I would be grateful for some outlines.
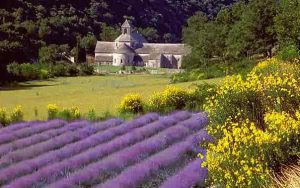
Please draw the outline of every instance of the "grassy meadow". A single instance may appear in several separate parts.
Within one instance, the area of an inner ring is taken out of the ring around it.
[[[116,107],[120,102],[123,96],[129,93],[139,93],[143,96],[146,97],[152,94],[153,92],[163,90],[170,82],[168,75],[109,75],[107,76],[74,77],[57,78],[45,81],[33,81],[20,83],[17,87],[3,88],[0,91],[0,105],[9,109],[13,109],[16,105],[20,105],[23,107],[25,120],[34,120],[38,119],[42,120],[47,118],[46,109],[47,104],[56,104],[62,107],[67,107],[78,106],[84,114],[86,113],[91,106],[96,109],[97,115],[108,111],[112,113],[116,113]],[[200,84],[205,82],[210,83],[219,83],[222,79],[213,79],[209,80],[173,84],[178,86],[187,88],[194,84]]]

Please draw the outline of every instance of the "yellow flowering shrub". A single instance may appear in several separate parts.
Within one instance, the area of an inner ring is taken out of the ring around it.
[[[0,106],[0,124],[2,124],[4,126],[8,125],[12,123],[15,123],[23,121],[23,116],[24,116],[22,108],[22,106],[18,105],[13,110],[9,112],[4,108],[1,108]]]
[[[218,126],[217,130],[210,128],[208,130],[209,134],[214,135],[218,133],[220,137],[215,143],[209,143],[207,147],[207,162],[202,163],[202,167],[208,165],[210,183],[213,185],[218,185],[221,187],[260,187],[268,182],[269,173],[268,164],[265,163],[269,153],[272,152],[273,146],[278,144],[280,140],[277,136],[272,135],[271,133],[265,132],[257,128],[254,123],[247,120],[241,123],[234,123],[229,120],[223,125]]]
[[[70,121],[73,120],[80,119],[81,117],[80,109],[79,108],[75,106],[70,108],[63,108],[60,112],[59,108],[60,109],[58,105],[54,104],[50,104],[47,106],[48,114],[48,119],[56,119],[54,118],[62,119]]]
[[[54,104],[49,104],[47,105],[48,119],[53,119],[57,118],[57,115],[59,111],[59,109],[58,105]]]
[[[0,106],[0,124],[4,126],[8,124],[9,122],[8,116],[7,112],[5,108],[1,108]]]
[[[259,125],[263,126],[263,117],[265,113],[275,109],[277,111],[285,111],[293,113],[299,108],[300,102],[300,82],[294,74],[283,73],[282,75],[277,74],[264,76],[263,74],[257,75],[254,71],[247,75],[246,80],[242,80],[242,76],[238,75],[229,77],[226,78],[222,86],[217,89],[217,94],[210,98],[208,100],[204,107],[209,114],[214,123],[224,123],[228,117],[234,118],[237,123],[241,119],[245,119],[247,118]],[[240,119],[236,119],[237,114],[239,115]]]
[[[129,94],[123,98],[119,107],[119,111],[122,113],[140,113],[144,111],[143,103],[142,98],[139,94]]]
[[[278,74],[282,76],[285,76],[282,74],[293,74],[299,77],[300,69],[300,67],[295,63],[286,62],[279,60],[276,58],[270,58],[266,60],[261,62],[257,64],[251,72],[257,75],[262,75],[266,76],[271,75]]]
[[[280,62],[275,59],[269,59],[258,64],[244,79],[239,75],[227,77],[222,85],[216,90],[216,94],[209,98],[204,106],[206,112],[208,112],[211,122],[207,129],[210,134],[214,137],[215,141],[206,145],[207,149],[207,160],[201,165],[208,166],[209,172],[209,182],[212,186],[223,187],[262,187],[269,183],[270,179],[270,172],[275,171],[280,164],[300,155],[300,146],[299,142],[300,136],[300,115],[299,111],[300,103],[300,79],[295,71],[298,66],[291,63]]]
[[[148,103],[148,107],[150,111],[163,112],[168,112],[173,110],[177,110],[184,109],[191,100],[191,98],[193,95],[194,91],[189,89],[185,89],[173,86],[168,86],[166,89],[161,92],[157,92],[150,96]]]
[[[22,106],[18,105],[19,106],[16,106],[13,110],[10,115],[10,119],[11,123],[14,123],[22,121],[23,119],[24,114],[23,113]]]

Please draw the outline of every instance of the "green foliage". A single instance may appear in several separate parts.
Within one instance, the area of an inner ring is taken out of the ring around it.
[[[279,22],[275,23],[281,16],[279,4],[271,0],[251,0],[247,3],[240,1],[228,7],[221,9],[215,18],[209,19],[204,13],[199,13],[188,19],[188,26],[183,29],[183,40],[193,48],[191,54],[184,58],[183,67],[189,69],[207,67],[214,58],[221,64],[229,64],[238,60],[258,54],[267,57],[271,57],[274,48],[280,39],[275,28],[279,28]],[[289,35],[287,30],[281,35]],[[294,16],[298,13],[293,12]]]
[[[282,46],[287,46],[287,44],[295,44],[299,50],[300,46],[300,15],[299,17],[300,7],[299,0],[280,0],[279,3],[278,14],[275,18],[275,28],[279,42]]]
[[[84,64],[80,64],[78,65],[69,63],[64,61],[60,61],[55,64],[33,64],[27,63],[21,64],[13,63],[8,65],[7,67],[7,71],[11,74],[15,76],[19,81],[30,80],[47,79],[51,77],[68,76],[75,76],[82,75],[80,76],[93,75],[94,73],[94,66],[92,65]]]
[[[97,119],[97,115],[95,111],[96,110],[92,108],[90,109],[89,110],[87,114],[87,120],[92,121],[96,121]]]
[[[190,99],[185,108],[189,110],[196,111],[196,112],[203,111],[204,111],[204,104],[206,103],[207,99],[215,95],[216,94],[217,86],[213,84],[211,84],[203,83],[205,84],[197,85],[195,90],[191,93]]]
[[[87,49],[86,50],[87,52],[91,54],[92,52],[93,54],[96,44],[97,40],[95,36],[89,33],[89,34],[81,39],[80,44],[81,48]]]
[[[81,114],[79,108],[77,107],[68,108],[64,108],[61,110],[58,108],[60,107],[55,104],[49,104],[47,107],[48,115],[48,119],[62,119],[67,121],[71,121],[82,118],[81,117]]]
[[[289,45],[285,47],[284,47],[278,52],[278,56],[281,60],[288,61],[292,61],[297,59],[298,57],[299,59],[300,54],[300,50],[294,45]]]
[[[242,76],[246,76],[253,68],[256,64],[256,62],[257,61],[246,58],[244,59],[238,60],[228,63],[228,61],[226,62],[227,64],[218,61],[216,62],[211,61],[205,66],[201,66],[200,68],[190,69],[189,69],[184,72],[176,74],[173,74],[171,78],[172,83],[193,81],[207,79],[224,77],[225,76],[236,74],[241,74]]]
[[[94,65],[84,64],[80,64],[79,67],[80,71],[80,75],[93,75],[94,73]]]
[[[100,39],[103,41],[113,41],[122,33],[119,31],[120,30],[113,27],[107,26],[107,24],[103,23],[100,25],[102,26],[102,30],[100,34]]]

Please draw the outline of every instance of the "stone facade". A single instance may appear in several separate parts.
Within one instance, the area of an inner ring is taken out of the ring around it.
[[[151,43],[148,43],[143,36],[138,33],[134,31],[132,26],[127,19],[122,26],[122,34],[113,42],[98,41],[96,46],[95,53],[95,63],[103,65],[124,66],[141,66],[157,68],[172,68],[177,69],[181,68],[182,62],[182,57],[190,53],[190,49],[186,45],[182,44]]]

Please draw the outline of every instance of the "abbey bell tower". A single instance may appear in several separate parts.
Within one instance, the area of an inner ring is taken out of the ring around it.
[[[132,32],[132,26],[129,20],[127,19],[126,19],[122,26],[122,34],[129,34],[129,36]]]

